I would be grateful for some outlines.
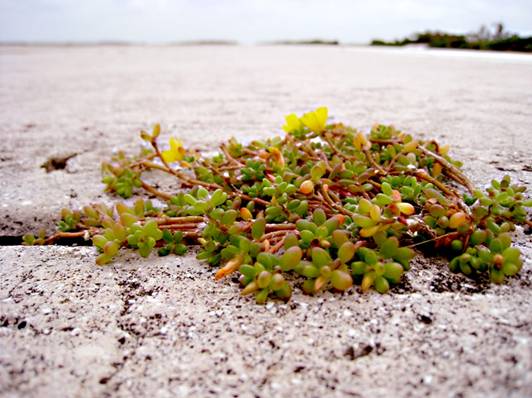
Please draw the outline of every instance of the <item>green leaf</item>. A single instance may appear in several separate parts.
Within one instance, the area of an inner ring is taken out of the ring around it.
[[[377,276],[374,281],[375,291],[376,289],[379,293],[383,294],[388,292],[390,287],[388,282],[384,277],[378,276]]]
[[[221,189],[217,189],[212,195],[210,201],[212,205],[212,206],[216,207],[222,205],[227,199],[227,194]]]
[[[316,267],[320,268],[329,264],[333,261],[332,260],[328,252],[322,248],[318,247],[313,247],[311,253],[312,262]]]
[[[251,279],[254,279],[256,275],[256,268],[248,264],[244,264],[240,266],[239,271],[242,274],[247,277]]]
[[[221,220],[221,223],[224,225],[232,225],[236,220],[238,216],[238,212],[237,211],[233,209],[228,209],[224,214]]]
[[[298,246],[292,246],[286,250],[283,254],[280,259],[280,264],[283,270],[286,271],[293,269],[301,260],[303,254],[301,248]]]
[[[342,291],[344,291],[348,289],[352,286],[353,282],[351,275],[348,273],[344,271],[340,270],[336,270],[331,273],[331,274],[330,278],[332,286],[336,289]]]
[[[384,271],[383,276],[389,281],[395,284],[399,283],[404,271],[403,272],[403,267],[399,264],[395,262],[384,263]]]
[[[314,223],[307,220],[305,220],[301,219],[296,222],[296,227],[300,232],[306,230],[310,231],[314,233],[317,231],[317,225]]]
[[[355,225],[361,228],[368,228],[376,225],[377,223],[370,218],[362,215],[355,214],[352,218]]]
[[[312,220],[317,226],[320,226],[321,225],[327,220],[326,215],[324,210],[320,208],[318,208],[314,210]]]
[[[356,246],[353,242],[348,241],[344,243],[343,243],[341,247],[339,248],[338,253],[338,259],[344,264],[351,260],[354,256],[356,250]]]
[[[370,265],[374,265],[378,262],[378,258],[377,254],[374,250],[367,248],[362,247],[358,251],[358,252],[360,256],[363,260],[366,263]]]
[[[261,217],[262,218],[258,218],[253,222],[252,227],[252,235],[253,239],[257,240],[261,238],[264,235],[265,231],[266,221],[265,219]]]
[[[399,247],[399,242],[397,238],[395,237],[390,237],[384,241],[380,247],[379,251],[381,255],[385,258],[392,258],[397,254],[397,250]]]
[[[257,279],[257,284],[260,289],[264,289],[264,288],[268,287],[272,279],[272,275],[270,272],[266,271],[261,271],[258,276]]]

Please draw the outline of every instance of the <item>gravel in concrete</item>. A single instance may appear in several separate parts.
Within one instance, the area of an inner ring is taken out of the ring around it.
[[[530,298],[531,273],[529,264],[521,277],[508,285],[491,287],[477,284],[449,273],[443,261],[416,261],[405,282],[390,295],[362,294],[355,290],[343,295],[326,293],[314,298],[297,292],[288,304],[275,303],[259,306],[239,297],[237,285],[229,281],[217,283],[212,280],[213,272],[198,264],[193,256],[142,260],[126,255],[109,267],[98,268],[93,265],[94,254],[90,248],[9,248],[0,249],[1,267],[7,289],[3,289],[0,340],[1,381],[3,393],[24,396],[290,396],[469,396],[530,396],[532,362],[530,338],[532,305]]]

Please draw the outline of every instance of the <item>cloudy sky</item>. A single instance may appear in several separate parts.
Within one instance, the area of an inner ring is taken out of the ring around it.
[[[509,30],[526,35],[532,35],[532,0],[283,0],[30,0],[0,0],[0,41],[42,41],[47,42],[106,41],[165,42],[208,39],[235,40],[246,43],[284,39],[304,39],[313,38],[338,39],[344,42],[364,43],[374,38],[392,39],[408,35],[415,31],[437,29],[455,32],[469,32],[475,30],[481,25],[502,21]]]

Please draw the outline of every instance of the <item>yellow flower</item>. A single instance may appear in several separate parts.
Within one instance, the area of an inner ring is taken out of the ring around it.
[[[290,133],[300,130],[302,128],[302,124],[300,119],[298,118],[296,114],[293,113],[286,116],[285,115],[286,124],[282,127],[285,132]]]
[[[328,109],[325,107],[318,107],[315,111],[304,114],[301,118],[301,122],[312,131],[316,133],[322,132],[325,128],[328,116]]]
[[[171,163],[182,160],[186,152],[181,141],[175,137],[171,137],[169,141],[170,149],[161,152],[162,157],[167,163]]]

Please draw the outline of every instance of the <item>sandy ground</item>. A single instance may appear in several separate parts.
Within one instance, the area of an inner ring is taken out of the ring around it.
[[[291,303],[260,306],[238,296],[238,287],[230,282],[214,283],[211,270],[196,261],[193,256],[139,260],[126,254],[111,267],[95,268],[92,248],[0,246],[0,396],[34,396],[317,396],[532,396],[532,246],[529,236],[519,233],[518,242],[527,260],[522,274],[505,286],[484,286],[449,273],[441,260],[418,258],[403,284],[390,295],[351,293],[308,297],[296,291]],[[481,186],[506,172],[531,187],[532,145],[532,57],[521,55],[383,49],[306,47],[107,47],[0,47],[0,242],[41,226],[52,227],[59,208],[103,200],[98,165],[115,148],[137,149],[137,131],[160,120],[166,131],[179,134],[187,146],[209,149],[232,135],[244,140],[277,133],[286,113],[326,104],[335,118],[365,129],[379,121],[452,144],[452,154],[466,163],[466,172]],[[46,173],[40,166],[51,157],[75,154],[63,170]]]

